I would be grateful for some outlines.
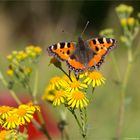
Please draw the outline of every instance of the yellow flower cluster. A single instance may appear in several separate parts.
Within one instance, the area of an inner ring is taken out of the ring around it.
[[[117,7],[116,8],[116,12],[120,14],[126,14],[130,15],[133,11],[133,7],[132,6],[124,5],[126,4],[121,4]]]
[[[63,104],[67,107],[70,107],[74,109],[76,108],[80,108],[87,107],[87,106],[89,102],[88,97],[86,91],[90,84],[93,86],[91,87],[100,86],[103,82],[104,84],[105,79],[100,72],[94,71],[90,72],[88,72],[79,76],[79,78],[73,77],[75,76],[70,76],[69,78],[65,76],[61,77],[58,76],[54,77],[51,79],[49,84],[45,90],[45,91],[42,97],[43,100],[46,100],[50,102],[55,106],[60,106],[58,105]]]
[[[122,26],[122,27],[126,27],[127,26],[132,27],[136,24],[137,24],[138,21],[136,21],[138,20],[133,17],[131,17],[131,15],[133,11],[133,7],[131,6],[126,5],[124,4],[120,4],[117,8],[116,6],[116,11],[120,20],[120,22]]]
[[[130,17],[128,18],[124,18],[120,19],[120,22],[123,27],[127,26],[128,24],[129,27],[134,26],[136,22],[135,19],[136,18]]]
[[[35,46],[29,45],[31,46],[28,46],[24,49],[26,50],[20,51],[13,51],[12,54],[8,55],[7,58],[9,61],[10,62],[9,67],[7,71],[7,75],[11,77],[18,74],[16,73],[20,73],[19,72],[24,74],[27,75],[31,74],[32,70],[33,69],[29,66],[33,63],[33,61],[34,63],[41,54],[42,50],[39,46]]]
[[[35,112],[36,111],[40,111],[40,107],[36,105],[31,104],[33,103],[30,103],[26,104],[22,104],[17,107],[19,108],[16,108],[8,106],[0,106],[0,126],[4,127],[2,128],[10,129],[14,129],[21,125],[25,125],[30,122],[33,117],[33,116]]]
[[[120,4],[117,8],[116,6],[116,11],[120,21],[120,23],[123,29],[124,35],[120,37],[121,41],[126,45],[124,46],[130,47],[130,41],[133,40],[133,39],[138,33],[140,29],[140,27],[139,14],[138,17],[132,17],[131,15],[134,9],[132,6],[129,6],[124,4]]]
[[[9,61],[15,61],[16,60],[21,61],[25,60],[25,59],[30,57],[34,58],[39,56],[41,54],[42,50],[39,46],[37,46],[29,45],[31,46],[27,46],[24,51],[13,51],[12,54],[8,55],[7,58]]]

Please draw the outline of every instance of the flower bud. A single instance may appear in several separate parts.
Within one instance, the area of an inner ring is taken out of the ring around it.
[[[129,18],[128,18],[127,22],[129,26],[134,26],[135,22],[135,18],[131,17]]]
[[[34,49],[35,53],[40,54],[42,51],[43,50],[39,47],[35,47]]]
[[[61,62],[56,59],[57,58],[53,58],[50,60],[50,64],[54,64],[55,67],[60,68],[61,68]]]
[[[13,57],[11,56],[13,55],[8,55],[7,58],[10,62],[11,61]]]
[[[24,73],[28,75],[32,73],[32,68],[28,67],[27,66],[24,70]]]
[[[13,76],[14,72],[12,69],[8,69],[7,71],[7,75],[11,77]]]
[[[120,18],[120,22],[123,27],[125,27],[127,24],[127,19],[126,18],[122,18],[121,20]]]
[[[128,6],[126,12],[130,15],[133,11],[133,7],[132,6]]]

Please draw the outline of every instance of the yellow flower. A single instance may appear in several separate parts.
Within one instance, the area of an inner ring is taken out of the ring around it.
[[[7,75],[11,77],[14,75],[14,71],[12,69],[8,69],[7,71]]]
[[[12,54],[14,56],[16,56],[18,52],[17,51],[13,51]]]
[[[87,85],[83,83],[79,80],[75,79],[77,78],[72,77],[72,81],[68,80],[67,81],[67,82],[64,87],[65,87],[66,91],[68,92],[77,91],[82,89],[87,88]]]
[[[52,103],[54,99],[54,90],[52,90],[52,86],[50,85],[48,86],[46,87],[48,88],[46,88],[44,93],[42,97],[43,100],[46,100]]]
[[[40,106],[33,104],[33,102],[31,101],[28,103],[27,104],[28,106],[32,108],[34,108],[35,111],[40,111]]]
[[[21,105],[16,109],[14,111],[16,115],[17,113],[19,121],[21,124],[25,124],[27,121],[29,123],[33,117],[34,113],[36,110],[37,109],[33,106],[23,104]]]
[[[57,90],[59,91],[55,91],[54,99],[53,102],[54,107],[55,106],[59,105],[58,106],[62,103],[62,105],[65,101],[65,97],[66,95],[65,91],[61,90]]]
[[[1,119],[5,119],[12,114],[11,113],[10,111],[14,108],[13,107],[5,106],[4,106],[0,106],[0,117]]]
[[[65,85],[66,82],[60,77],[58,76],[53,77],[50,81],[50,87],[52,90],[61,88],[61,86]]]
[[[4,127],[8,129],[12,129],[16,128],[20,125],[24,125],[27,121],[29,123],[33,117],[33,115],[36,110],[39,111],[40,111],[40,107],[36,105],[32,105],[34,104],[31,102],[27,104],[23,104],[21,105],[17,108],[13,108],[5,106],[0,107],[0,115],[1,123],[2,127]]]
[[[129,26],[133,26],[135,23],[135,18],[131,17],[129,17],[127,21],[127,22]]]
[[[127,24],[127,19],[126,18],[122,18],[121,20],[120,18],[120,22],[123,27],[125,27]]]
[[[67,98],[68,104],[70,107],[75,108],[82,108],[87,106],[89,101],[86,97],[85,95],[86,94],[80,91],[74,91],[72,92],[70,93],[72,94],[68,94]]]
[[[39,55],[42,51],[42,49],[41,48],[37,46],[38,47],[34,47],[34,51],[37,52],[35,53]]]
[[[65,81],[68,82],[70,79],[65,75],[61,78]]]
[[[3,123],[3,121],[0,117],[0,127]]]
[[[86,79],[85,78],[84,83],[88,83],[86,84],[88,85],[92,83],[92,85],[93,87],[98,86],[99,86],[106,81],[105,80],[105,79],[101,73],[97,71],[91,71],[93,72],[89,72]]]
[[[26,53],[23,51],[19,51],[16,56],[17,60],[23,60],[28,56],[27,53]]]
[[[34,46],[32,45],[30,45],[26,47],[25,50],[27,54],[31,54],[29,53],[33,52]]]
[[[20,125],[19,118],[17,114],[14,113],[12,114],[11,115],[7,117],[2,126],[3,127],[7,128],[8,129],[14,129],[18,127]]]
[[[133,8],[134,7],[123,4],[120,4],[120,5],[116,7],[116,12],[120,14],[123,13],[131,14],[133,12]]]
[[[26,67],[24,68],[24,72],[26,75],[30,75],[32,72],[32,68],[30,67]]]
[[[11,61],[13,57],[12,55],[8,55],[7,58],[10,62]]]
[[[31,45],[29,46],[27,46],[25,50],[26,53],[30,56],[34,58],[39,55],[41,54],[42,50],[40,47]]]

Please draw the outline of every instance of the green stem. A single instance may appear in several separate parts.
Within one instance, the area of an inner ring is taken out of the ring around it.
[[[125,107],[125,96],[127,87],[128,79],[129,78],[132,67],[132,63],[128,63],[127,69],[125,74],[124,79],[122,84],[120,102],[119,117],[118,126],[116,134],[116,140],[121,140],[122,130],[123,125],[124,121]]]
[[[72,83],[72,80],[69,73],[68,75],[60,66],[59,68],[70,80]]]
[[[35,102],[36,102],[37,91],[38,87],[38,76],[39,72],[38,74],[38,69],[36,69],[35,73],[34,86],[33,95],[32,95]]]
[[[35,75],[34,84],[34,88],[32,93],[30,86],[28,86],[29,88],[29,92],[31,93],[33,100],[33,101],[36,105],[38,102],[36,98],[37,94],[38,86],[38,73],[39,75],[38,70],[36,67]],[[41,112],[38,112],[38,116],[41,124],[41,126],[40,130],[47,136],[48,140],[51,140],[51,137],[46,127],[45,121]]]
[[[88,121],[87,114],[87,110],[85,106],[84,111],[84,116],[85,114],[84,118],[85,128],[85,133],[87,133],[87,119]]]
[[[86,122],[85,115],[86,117],[85,112],[86,111],[83,112],[80,108],[80,115],[82,123],[82,135],[85,140],[86,138]]]
[[[132,52],[131,48],[132,47],[128,48],[128,62],[131,63],[133,59],[132,56]]]
[[[82,135],[82,139],[83,138],[86,140],[86,135],[83,128],[83,125],[81,125],[79,120],[74,110],[70,109],[68,110],[71,112],[75,119],[80,129]]]
[[[74,110],[69,109],[70,113],[71,112],[75,119],[81,131],[82,131],[82,127],[78,118]]]
[[[21,103],[21,101],[20,100],[12,89],[9,89],[11,95],[18,105],[22,104]],[[3,75],[1,71],[0,72],[0,79],[5,87],[8,88],[8,84]]]
[[[11,95],[14,99],[19,106],[21,103],[21,102],[14,91],[13,90],[9,90]]]
[[[61,140],[64,140],[64,131],[61,131]]]
[[[46,127],[44,119],[41,113],[39,112],[38,111],[38,115],[41,125],[41,126],[40,130],[47,136],[48,140],[52,140],[52,139]]]

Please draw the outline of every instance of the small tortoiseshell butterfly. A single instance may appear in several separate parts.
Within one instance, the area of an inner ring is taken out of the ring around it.
[[[78,43],[74,42],[63,42],[55,44],[51,46],[47,49],[48,53],[53,56],[60,60],[65,61],[70,69],[74,71],[76,73],[88,71],[96,69],[97,68],[98,70],[100,66],[103,62],[107,53],[113,48],[116,47],[116,40],[111,38],[96,38],[90,39],[86,41],[83,40],[82,37],[79,37],[78,39]]]

